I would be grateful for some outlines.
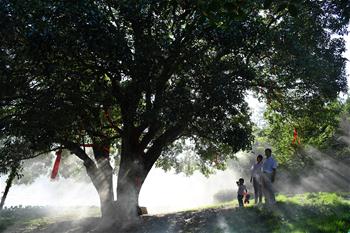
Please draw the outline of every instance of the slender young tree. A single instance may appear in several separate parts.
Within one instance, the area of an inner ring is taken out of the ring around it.
[[[7,178],[5,188],[2,195],[0,205],[0,210],[2,210],[4,206],[7,196],[11,187],[13,183],[13,181],[16,177],[17,174],[18,176],[19,167],[20,169],[20,165],[21,164],[17,163],[11,166],[10,172]]]
[[[34,152],[30,148],[30,143],[25,142],[17,138],[12,137],[10,138],[2,138],[0,141],[0,174],[3,175],[8,174],[5,187],[2,191],[2,195],[0,205],[0,209],[3,208],[10,189],[12,186],[16,178],[20,178],[22,175],[21,170],[22,172],[22,162],[23,160],[32,158],[38,156],[32,153]]]

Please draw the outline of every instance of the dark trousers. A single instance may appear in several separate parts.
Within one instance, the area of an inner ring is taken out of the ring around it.
[[[237,197],[239,205],[239,207],[243,207],[244,206],[243,203],[243,197],[245,196],[241,195],[238,194]]]

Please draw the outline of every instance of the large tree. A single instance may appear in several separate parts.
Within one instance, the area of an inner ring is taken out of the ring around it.
[[[323,106],[347,88],[344,70],[344,40],[331,34],[345,34],[349,7],[347,1],[298,1],[296,6],[284,1],[282,6],[272,1],[231,1],[227,4],[216,6],[220,1],[170,1],[147,0],[125,1],[43,1],[37,0],[15,1],[3,0],[0,4],[0,36],[1,128],[2,136],[14,136],[32,142],[34,150],[41,151],[60,148],[69,150],[82,160],[90,177],[100,196],[102,219],[124,222],[137,216],[138,196],[143,182],[156,161],[161,158],[165,164],[178,164],[172,149],[179,152],[179,138],[188,139],[194,146],[199,167],[205,172],[211,167],[222,168],[222,164],[237,151],[249,148],[252,139],[248,105],[245,101],[247,91],[253,91],[270,103],[273,98],[284,104],[275,108],[293,113],[293,109],[309,110],[308,106]],[[114,202],[109,148],[118,148],[120,159],[117,190],[117,202]],[[93,145],[94,156],[90,158],[81,145],[89,143]]]

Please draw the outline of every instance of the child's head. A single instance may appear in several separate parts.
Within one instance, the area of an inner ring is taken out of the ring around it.
[[[239,178],[238,182],[239,180],[239,184],[242,184],[240,185],[244,184],[244,179],[243,178]]]
[[[260,153],[257,157],[257,162],[260,163],[263,159],[263,157]]]

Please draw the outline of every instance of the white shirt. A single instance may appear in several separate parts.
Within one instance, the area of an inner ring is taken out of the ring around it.
[[[273,157],[271,156],[265,160],[263,164],[263,172],[270,173],[271,173],[274,171],[272,170],[277,168],[277,163]]]
[[[251,168],[251,176],[255,178],[259,178],[261,176],[262,170],[263,162],[258,163],[254,164]]]

